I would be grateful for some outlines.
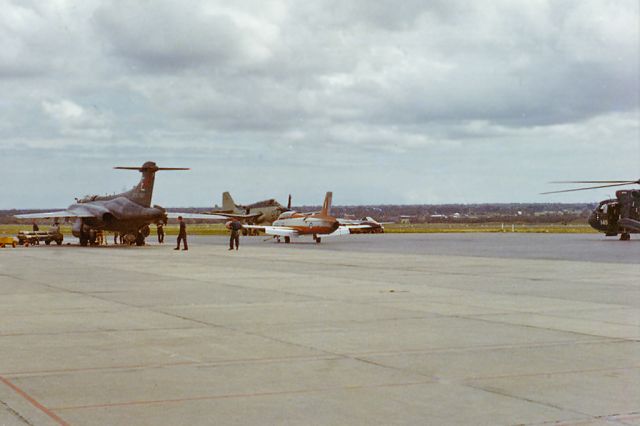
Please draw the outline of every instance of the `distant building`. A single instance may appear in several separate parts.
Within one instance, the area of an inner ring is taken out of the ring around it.
[[[410,215],[400,215],[399,218],[399,223],[402,224],[410,224],[412,221],[413,218],[414,220],[416,216]]]

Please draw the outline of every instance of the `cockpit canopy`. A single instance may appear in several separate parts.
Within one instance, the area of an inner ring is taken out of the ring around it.
[[[618,205],[618,200],[616,199],[607,199],[609,200],[604,200],[600,202],[596,210],[603,213],[607,213],[608,210]]]
[[[80,199],[77,199],[77,203],[84,203],[94,201],[100,196],[97,195],[87,195]]]
[[[294,211],[286,211],[288,212],[283,212],[279,217],[279,219],[287,219],[292,217],[296,212]]]

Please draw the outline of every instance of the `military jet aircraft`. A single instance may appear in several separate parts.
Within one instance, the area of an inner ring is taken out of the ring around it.
[[[291,210],[291,195],[289,195],[288,203],[287,207],[283,206],[274,199],[270,199],[261,201],[247,205],[240,205],[235,203],[229,192],[222,193],[222,209],[215,209],[210,213],[240,220],[242,222],[249,224],[260,224],[271,225],[283,213]]]
[[[338,218],[340,225],[346,226],[350,228],[352,234],[375,233],[384,233],[384,228],[383,224],[368,216],[361,219],[352,219]],[[370,225],[367,227],[354,228],[355,224],[356,225]]]
[[[118,194],[103,196],[93,195],[77,200],[65,210],[52,212],[15,215],[16,218],[24,219],[63,218],[67,220],[74,220],[72,227],[72,234],[79,239],[82,246],[95,243],[96,230],[114,231],[120,233],[129,244],[144,245],[145,239],[150,233],[149,225],[155,223],[166,222],[168,218],[176,218],[180,216],[186,219],[225,219],[224,216],[201,214],[169,212],[157,205],[151,206],[152,195],[156,171],[175,170],[190,170],[186,168],[160,168],[154,162],[148,161],[140,167],[115,167],[113,169],[136,170],[142,173],[141,179],[137,185],[129,191]]]
[[[258,230],[274,236],[278,242],[280,237],[284,237],[285,243],[290,243],[292,237],[298,237],[304,235],[312,235],[316,243],[321,243],[321,236],[334,236],[350,234],[357,230],[371,229],[376,225],[370,224],[349,224],[341,225],[340,220],[331,215],[332,192],[327,192],[324,201],[321,211],[312,213],[300,213],[293,211],[288,211],[281,214],[272,226],[244,225],[244,228]]]

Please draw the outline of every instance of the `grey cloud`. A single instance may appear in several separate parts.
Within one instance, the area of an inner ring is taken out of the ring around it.
[[[320,186],[311,169],[333,177],[325,184],[342,188],[354,197],[366,197],[354,184],[374,180],[390,201],[416,200],[421,196],[464,198],[470,173],[484,174],[495,186],[508,179],[498,179],[525,169],[530,181],[541,178],[527,164],[539,161],[542,172],[579,174],[620,166],[618,158],[608,157],[601,141],[611,141],[630,158],[638,155],[639,31],[638,1],[573,0],[522,2],[505,0],[372,2],[364,0],[305,2],[283,0],[270,2],[170,1],[3,2],[0,20],[0,149],[7,158],[41,160],[43,156],[106,163],[160,158],[201,166],[209,182],[224,178],[241,169],[242,176],[268,175],[274,185],[286,182],[302,187]],[[441,173],[451,174],[451,185],[445,189],[426,187]],[[392,190],[412,178],[425,189],[398,194]],[[248,183],[242,188],[249,193],[259,191]],[[518,180],[517,194],[524,190]]]
[[[140,2],[115,1],[104,4],[97,9],[93,17],[97,31],[111,48],[111,52],[117,57],[121,57],[135,66],[141,67],[143,72],[169,72],[196,67],[206,66],[209,73],[229,66],[240,66],[260,59],[260,50],[263,40],[257,39],[259,35],[244,26],[232,15],[219,11],[207,11],[207,2],[192,2],[185,4],[162,0],[150,3]]]
[[[0,2],[0,38],[2,45],[0,52],[0,77],[14,80],[38,77],[48,79],[59,73],[64,76],[80,68],[84,70],[85,60],[88,55],[87,46],[93,41],[91,34],[86,25],[88,11],[91,7],[90,2],[74,4],[67,9],[61,10],[61,4],[54,2],[22,1],[17,2]]]
[[[165,28],[179,27],[189,21],[194,29],[190,39],[176,28],[177,42],[167,41],[156,32],[165,29],[152,17],[153,25],[136,27],[136,31],[112,35],[125,54],[147,62],[148,67],[163,66],[155,55],[157,46],[162,54],[159,58],[183,69],[178,85],[162,79],[145,83],[148,96],[171,109],[176,115],[201,121],[203,125],[230,128],[241,126],[268,129],[287,129],[296,123],[307,124],[314,117],[325,117],[324,122],[356,121],[361,123],[410,125],[433,121],[487,120],[517,126],[561,123],[584,119],[612,110],[624,111],[638,107],[637,45],[606,36],[621,18],[613,13],[602,16],[598,27],[589,27],[593,21],[583,22],[576,18],[585,15],[581,3],[547,4],[539,9],[505,2],[464,7],[455,1],[449,8],[440,3],[430,7],[419,1],[386,11],[412,21],[412,25],[397,25],[390,29],[365,16],[383,7],[385,3],[349,2],[344,5],[324,4],[291,8],[287,19],[273,24],[279,26],[277,42],[268,45],[268,55],[250,65],[240,60],[244,55],[236,28],[222,25],[216,30],[225,35],[213,36],[199,26],[198,19],[163,9],[162,17],[170,22]],[[202,47],[202,39],[235,39],[218,52],[217,45]],[[339,25],[340,22],[366,22],[366,27]],[[201,69],[203,61],[217,62],[209,68]],[[165,96],[161,87],[171,87],[172,96]],[[590,53],[584,46],[596,47],[596,53]],[[325,21],[334,23],[333,27],[322,26]],[[629,5],[632,17],[637,7]],[[601,34],[592,41],[590,33]],[[156,36],[141,37],[145,33]]]

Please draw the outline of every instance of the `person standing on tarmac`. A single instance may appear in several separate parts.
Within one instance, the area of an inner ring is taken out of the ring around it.
[[[227,222],[226,227],[231,230],[230,241],[230,245],[229,250],[234,250],[234,242],[235,244],[235,250],[239,250],[239,233],[242,228],[242,224],[236,219],[232,219],[234,220]]]
[[[34,221],[32,225],[33,232],[37,232],[39,231],[39,227],[35,221]],[[39,245],[39,237],[37,236],[35,236],[34,243],[35,245]]]
[[[184,245],[183,251],[184,250],[188,250],[187,238],[186,225],[183,220],[182,216],[179,216],[178,219],[180,228],[179,229],[179,233],[177,239],[177,247],[173,250],[179,250],[180,248],[180,242],[182,241]]]
[[[165,233],[163,228],[163,224],[162,222],[158,222],[157,225],[157,229],[158,243],[163,244],[164,240]]]

